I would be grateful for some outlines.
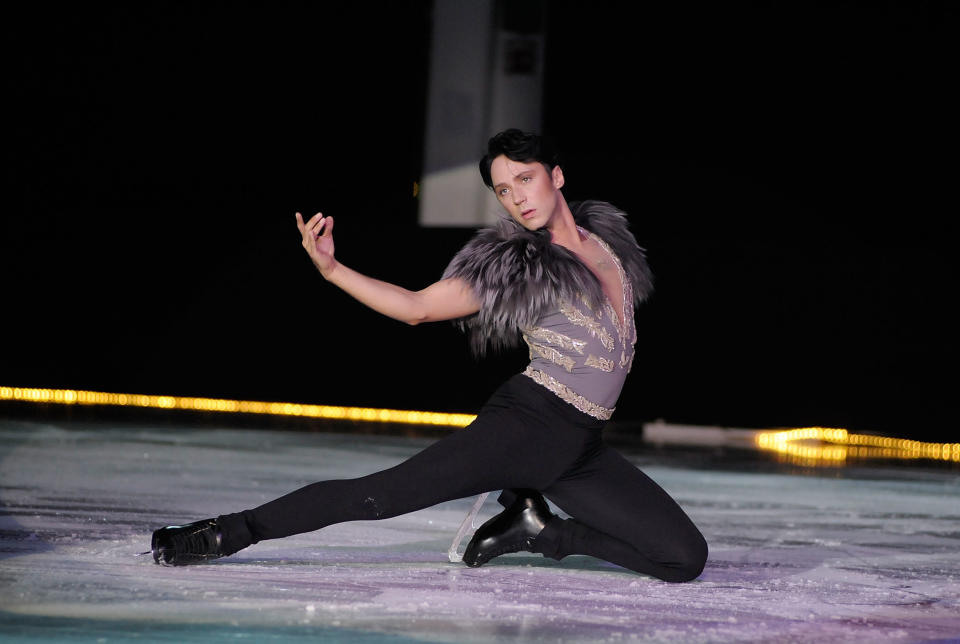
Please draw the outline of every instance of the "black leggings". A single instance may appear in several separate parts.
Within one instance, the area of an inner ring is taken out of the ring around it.
[[[516,375],[499,388],[470,426],[456,431],[394,467],[355,479],[316,482],[251,510],[219,517],[223,533],[225,555],[257,542],[307,532],[345,521],[384,519],[492,490],[505,490],[500,503],[508,503],[514,489],[535,489],[573,518],[553,518],[535,541],[534,550],[557,560],[572,553],[590,555],[663,580],[678,582],[693,580],[701,573],[708,553],[705,539],[676,502],[658,485],[601,440],[603,422],[582,413],[524,375]]]

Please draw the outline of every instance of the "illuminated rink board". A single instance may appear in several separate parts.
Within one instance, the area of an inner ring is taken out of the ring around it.
[[[10,387],[2,386],[0,390],[0,401],[15,401],[40,404],[91,405],[240,414],[252,414],[368,422],[396,423],[440,427],[460,428],[468,425],[477,417],[472,414],[279,402],[250,401],[214,398],[103,392],[80,390]],[[753,438],[754,446],[761,450],[774,452],[784,459],[797,464],[820,465],[842,465],[849,459],[864,459],[873,458],[910,460],[919,459],[960,462],[960,443],[937,443],[853,433],[841,428],[809,427],[783,430],[756,431]]]
[[[173,409],[208,412],[251,414],[372,422],[398,423],[438,426],[463,427],[472,422],[476,415],[435,412],[277,402],[249,401],[228,399],[137,394],[55,389],[0,387],[0,400],[11,400],[36,403],[74,405],[92,405],[158,409]]]
[[[773,451],[798,465],[810,461],[814,464],[828,465],[832,464],[841,465],[849,459],[868,459],[872,458],[909,460],[920,459],[960,462],[960,443],[936,443],[862,434],[854,434],[840,428],[809,427],[774,431],[759,432],[756,437],[756,444],[760,449]]]

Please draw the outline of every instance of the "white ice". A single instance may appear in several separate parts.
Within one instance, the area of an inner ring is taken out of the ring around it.
[[[393,465],[428,443],[427,439],[269,430],[126,426],[62,426],[0,420],[0,640],[7,642],[70,641],[302,641],[401,642],[579,641],[724,642],[880,642],[960,641],[960,479],[955,470],[874,470],[856,478],[818,470],[806,475],[660,464],[641,454],[635,460],[684,506],[710,543],[710,560],[700,580],[685,584],[668,584],[586,557],[570,557],[560,562],[528,554],[506,555],[477,570],[447,561],[446,549],[473,500],[463,499],[390,520],[336,525],[318,532],[260,544],[207,565],[168,569],[135,554],[148,550],[151,531],[160,526],[248,508],[315,480],[358,476]],[[491,496],[479,514],[482,521],[498,509]]]

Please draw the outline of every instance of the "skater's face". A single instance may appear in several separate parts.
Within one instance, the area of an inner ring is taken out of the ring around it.
[[[536,230],[548,225],[552,219],[561,210],[562,196],[560,190],[564,183],[563,173],[558,165],[548,172],[545,166],[538,162],[526,163],[511,160],[504,155],[500,155],[493,160],[490,169],[494,192],[503,207],[512,218],[528,230]]]

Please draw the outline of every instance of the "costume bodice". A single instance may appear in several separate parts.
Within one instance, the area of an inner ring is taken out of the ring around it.
[[[622,286],[624,320],[622,324],[614,306],[606,296],[600,310],[593,310],[584,297],[562,300],[540,317],[535,325],[522,329],[523,337],[529,348],[531,361],[523,373],[584,413],[605,420],[610,418],[632,364],[637,336],[634,322],[632,286],[619,259],[606,242],[597,235],[581,229],[583,233],[593,238],[614,261]]]

